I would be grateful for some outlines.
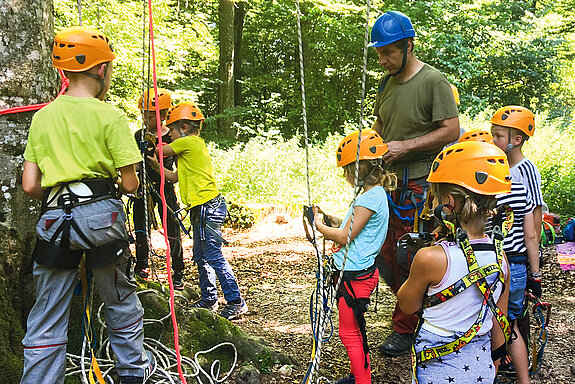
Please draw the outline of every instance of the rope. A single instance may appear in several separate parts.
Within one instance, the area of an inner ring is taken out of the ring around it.
[[[304,377],[303,383],[306,384],[313,382],[315,372],[318,368],[321,357],[321,347],[326,327],[332,323],[331,316],[333,312],[334,303],[342,281],[350,245],[354,221],[356,203],[356,199],[362,187],[359,183],[359,162],[362,130],[365,123],[364,119],[366,78],[367,70],[367,48],[369,41],[369,17],[371,5],[370,0],[366,0],[366,14],[365,29],[363,51],[363,62],[361,88],[361,98],[357,149],[356,153],[355,168],[354,191],[354,196],[351,207],[350,225],[346,239],[345,251],[339,277],[329,301],[329,305],[325,305],[325,314],[320,312],[319,328],[317,337],[314,336],[315,349],[312,355],[312,361]],[[297,19],[300,60],[302,95],[304,106],[303,116],[304,120],[304,131],[306,151],[306,167],[308,182],[308,195],[311,196],[309,177],[308,139],[307,134],[307,119],[305,111],[305,96],[301,30],[299,0],[296,0]],[[323,274],[322,265],[318,265],[318,290],[323,289]],[[313,243],[317,252],[317,246],[315,240],[315,227],[312,221],[311,225],[313,232]],[[318,377],[317,383],[323,380],[327,381],[326,377]],[[311,206],[311,197],[310,197],[309,205]]]
[[[233,343],[227,342],[222,342],[205,351],[199,351],[195,353],[193,358],[183,357],[184,376],[188,379],[195,379],[199,383],[204,383],[203,378],[210,384],[222,383],[227,380],[237,365],[237,350]],[[149,338],[144,338],[144,347],[153,354],[157,362],[157,369],[149,383],[160,384],[168,383],[173,384],[180,383],[181,378],[180,373],[174,370],[177,364],[177,351],[166,346],[161,341],[162,331],[157,339]],[[115,368],[114,354],[108,338],[104,337],[106,326],[104,315],[104,305],[102,304],[98,310],[97,320],[100,325],[100,331],[99,335],[102,342],[95,354],[103,377],[106,383],[114,384],[111,374]],[[80,378],[83,384],[90,384],[88,376],[91,360],[85,356],[90,349],[89,343],[85,337],[80,355],[67,353],[67,361],[66,376]],[[233,352],[233,362],[228,370],[222,374],[220,360],[215,360],[211,363],[209,373],[200,364],[200,360],[204,365],[206,358],[202,356],[220,348],[230,348]],[[172,315],[169,313],[161,319],[144,319],[144,325],[159,325],[163,330],[164,322]],[[137,292],[138,295],[147,294],[158,294],[157,291],[149,289]],[[186,297],[178,295],[179,299],[184,300],[188,305]]]
[[[143,97],[150,88],[151,68],[150,36],[147,30],[147,1],[143,0],[142,25],[143,23],[142,33],[142,111],[149,111],[149,92],[144,102]],[[151,269],[151,276],[153,280],[159,281],[156,267],[153,256],[158,256],[153,247],[151,239],[150,219],[148,185],[147,163],[145,157],[142,162],[142,185],[143,195],[142,195],[144,210],[144,235],[147,243],[148,257]],[[142,117],[142,126],[140,138],[140,146],[143,141],[148,127]],[[149,42],[146,50],[146,38]]]
[[[0,110],[0,115],[14,114],[32,111],[36,111],[44,107],[51,102],[46,102],[48,103],[43,103],[24,106],[14,107],[3,109]],[[63,95],[66,91],[67,87],[68,87],[70,82],[61,69],[58,69],[58,72],[62,81],[61,88],[57,96]]]
[[[163,228],[167,228],[167,204],[164,191],[165,183],[164,161],[163,154],[162,127],[160,117],[156,67],[153,21],[152,0],[148,0],[149,32],[149,42],[150,42],[153,79],[153,83],[155,98],[155,103],[156,121],[158,133],[159,160],[160,166],[160,192],[162,203],[162,222]],[[177,321],[175,311],[175,299],[172,275],[171,272],[171,263],[170,246],[167,231],[164,231],[164,238],[166,245],[166,265],[170,294],[170,311],[172,320],[174,335],[174,343],[176,354],[177,366],[180,378],[183,384],[187,384],[182,367],[182,358],[179,346],[179,334]]]
[[[81,0],[77,0],[78,18],[79,27],[83,25],[82,18],[82,5]]]

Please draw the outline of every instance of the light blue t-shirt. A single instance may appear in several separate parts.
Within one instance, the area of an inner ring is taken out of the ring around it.
[[[344,271],[357,271],[365,269],[373,265],[376,258],[385,240],[387,234],[389,218],[389,208],[385,190],[380,186],[371,189],[358,196],[356,200],[356,206],[364,207],[374,212],[363,229],[354,240],[350,244]],[[345,253],[345,245],[342,245],[341,249],[333,254],[335,264],[338,269],[341,269],[342,264]],[[351,214],[351,206],[340,227],[341,228],[345,226]]]

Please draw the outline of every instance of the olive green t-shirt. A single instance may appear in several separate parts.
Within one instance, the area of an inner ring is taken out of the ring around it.
[[[142,158],[137,145],[133,139],[126,116],[112,107],[95,98],[85,98],[62,95],[33,115],[24,156],[25,160],[38,164],[42,177],[41,185],[44,188],[70,181],[95,178],[117,178],[117,169],[140,162]]]
[[[385,142],[394,141],[401,141],[423,136],[433,131],[439,127],[439,121],[458,116],[457,107],[449,83],[443,74],[428,64],[424,65],[411,79],[403,83],[398,83],[395,77],[390,77],[384,89],[380,89],[386,76],[385,74],[380,80],[374,110],[374,115],[380,118],[383,124],[382,136]],[[409,179],[424,177],[429,174],[431,164],[435,156],[441,151],[441,147],[429,152],[415,152],[388,166],[388,170],[396,173],[399,179],[403,179],[404,171],[404,164],[409,164]]]
[[[185,136],[175,140],[169,145],[177,156],[177,168],[180,196],[185,205],[190,208],[207,202],[218,196],[219,192],[216,186],[211,158],[203,139],[198,136]]]

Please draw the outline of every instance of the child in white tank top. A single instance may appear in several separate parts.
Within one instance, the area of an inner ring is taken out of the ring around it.
[[[463,142],[446,148],[435,158],[428,180],[431,184],[430,195],[434,197],[435,216],[448,228],[455,242],[443,242],[436,246],[421,249],[416,255],[410,269],[410,275],[398,292],[398,304],[405,313],[414,313],[422,310],[420,325],[412,351],[414,363],[413,383],[493,383],[501,352],[505,345],[504,328],[507,333],[509,328],[505,317],[508,292],[508,265],[502,250],[498,255],[492,241],[484,233],[486,220],[496,205],[495,194],[510,192],[509,167],[504,153],[492,144],[481,142]]]

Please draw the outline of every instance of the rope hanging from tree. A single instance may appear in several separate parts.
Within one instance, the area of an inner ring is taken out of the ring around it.
[[[82,16],[82,5],[81,0],[77,0],[78,19],[78,21],[79,26],[81,26],[83,25]]]
[[[312,384],[321,359],[321,347],[323,342],[329,340],[331,335],[324,340],[325,332],[328,326],[334,327],[331,318],[333,312],[334,302],[341,283],[351,241],[355,213],[356,199],[362,188],[359,184],[359,161],[361,140],[358,141],[355,164],[354,195],[351,207],[350,225],[346,239],[345,251],[339,277],[334,290],[329,286],[325,286],[324,272],[327,272],[327,261],[324,254],[319,251],[316,240],[315,227],[313,220],[313,213],[306,215],[312,230],[311,241],[315,249],[318,260],[318,270],[316,274],[318,282],[316,289],[316,306],[320,304],[318,299],[323,299],[323,306],[316,314],[311,316],[312,326],[312,332],[314,337],[311,360],[303,380],[302,384]],[[311,194],[308,149],[309,145],[305,96],[305,81],[303,59],[303,46],[301,30],[301,14],[299,0],[295,0],[298,38],[300,61],[300,78],[302,94],[302,112],[304,128],[304,139],[306,155],[306,164],[309,211],[311,213]],[[364,124],[365,96],[367,65],[367,51],[369,40],[369,18],[371,5],[370,0],[366,0],[366,10],[365,29],[363,49],[363,62],[361,88],[361,97],[359,123],[359,139],[361,137]],[[317,383],[323,380],[329,381],[324,377],[317,377]]]

